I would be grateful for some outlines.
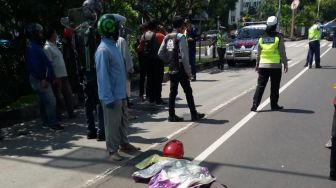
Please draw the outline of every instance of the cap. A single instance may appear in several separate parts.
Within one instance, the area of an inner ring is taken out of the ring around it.
[[[277,24],[277,17],[275,16],[272,16],[268,17],[267,21],[266,25],[267,23],[267,26],[273,26]]]

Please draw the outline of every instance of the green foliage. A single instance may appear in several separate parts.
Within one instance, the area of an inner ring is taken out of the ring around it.
[[[317,17],[317,12],[318,0],[300,0],[300,5],[296,11],[295,18],[295,26],[306,26],[308,27],[312,25],[314,21]],[[290,28],[292,16],[292,12],[290,6],[293,0],[282,0],[281,7],[281,16],[280,20],[281,30],[286,34],[290,33]],[[258,18],[261,20],[266,20],[268,16],[273,15],[277,15],[278,11],[278,0],[263,0],[258,10]],[[334,11],[336,6],[336,0],[320,0],[320,18],[323,20],[330,20],[334,19],[335,15]]]
[[[218,15],[221,23],[227,25],[229,10],[233,10],[235,9],[235,5],[238,0],[210,0],[209,6],[208,9],[208,13],[211,18],[216,18]]]
[[[320,3],[320,18],[321,16],[322,20],[327,21],[333,20],[336,16],[335,11],[336,5],[336,1],[334,0],[322,0]]]

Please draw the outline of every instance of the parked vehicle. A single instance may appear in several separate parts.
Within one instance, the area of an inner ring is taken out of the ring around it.
[[[3,54],[9,53],[7,52],[11,49],[12,45],[10,41],[5,39],[0,39],[0,55]]]
[[[209,30],[207,31],[205,36],[206,40],[213,40],[219,32],[219,30]]]
[[[335,26],[336,28],[336,23],[332,22],[328,22],[327,24],[323,25],[322,26],[322,33],[321,37],[322,39],[324,38],[328,40],[332,40],[332,36],[331,37],[330,39],[330,35],[334,35],[333,34]]]
[[[225,56],[229,66],[235,66],[237,62],[241,61],[245,61],[253,63],[255,64],[258,51],[258,40],[263,33],[264,35],[264,33],[266,29],[266,24],[258,24],[256,25],[252,25],[246,26],[238,30],[237,36],[228,44]]]

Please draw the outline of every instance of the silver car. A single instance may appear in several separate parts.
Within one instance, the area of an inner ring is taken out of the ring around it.
[[[246,26],[238,30],[237,36],[236,37],[232,42],[228,44],[226,52],[225,57],[227,60],[229,66],[235,66],[235,64],[239,61],[247,61],[253,63],[255,63],[257,57],[258,49],[258,40],[263,33],[264,35],[264,33],[266,29],[266,24],[257,24],[259,25],[254,25]]]

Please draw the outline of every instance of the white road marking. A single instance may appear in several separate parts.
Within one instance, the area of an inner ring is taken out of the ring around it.
[[[285,47],[291,47],[297,45],[297,43],[293,43],[295,44],[291,44]]]
[[[304,43],[302,43],[295,46],[296,47],[300,47],[306,44]]]
[[[205,159],[217,149],[241,128],[251,119],[258,113],[255,112],[251,112],[248,114],[235,125],[228,131],[224,134],[206,149],[193,160],[196,164],[198,164],[205,160]],[[280,94],[286,89],[295,81],[308,70],[308,68],[304,68],[304,69],[288,82],[282,87],[280,88],[279,93]],[[262,109],[270,103],[270,98],[268,98],[258,107],[257,111]],[[328,48],[321,56],[321,57],[325,55],[331,48]]]

